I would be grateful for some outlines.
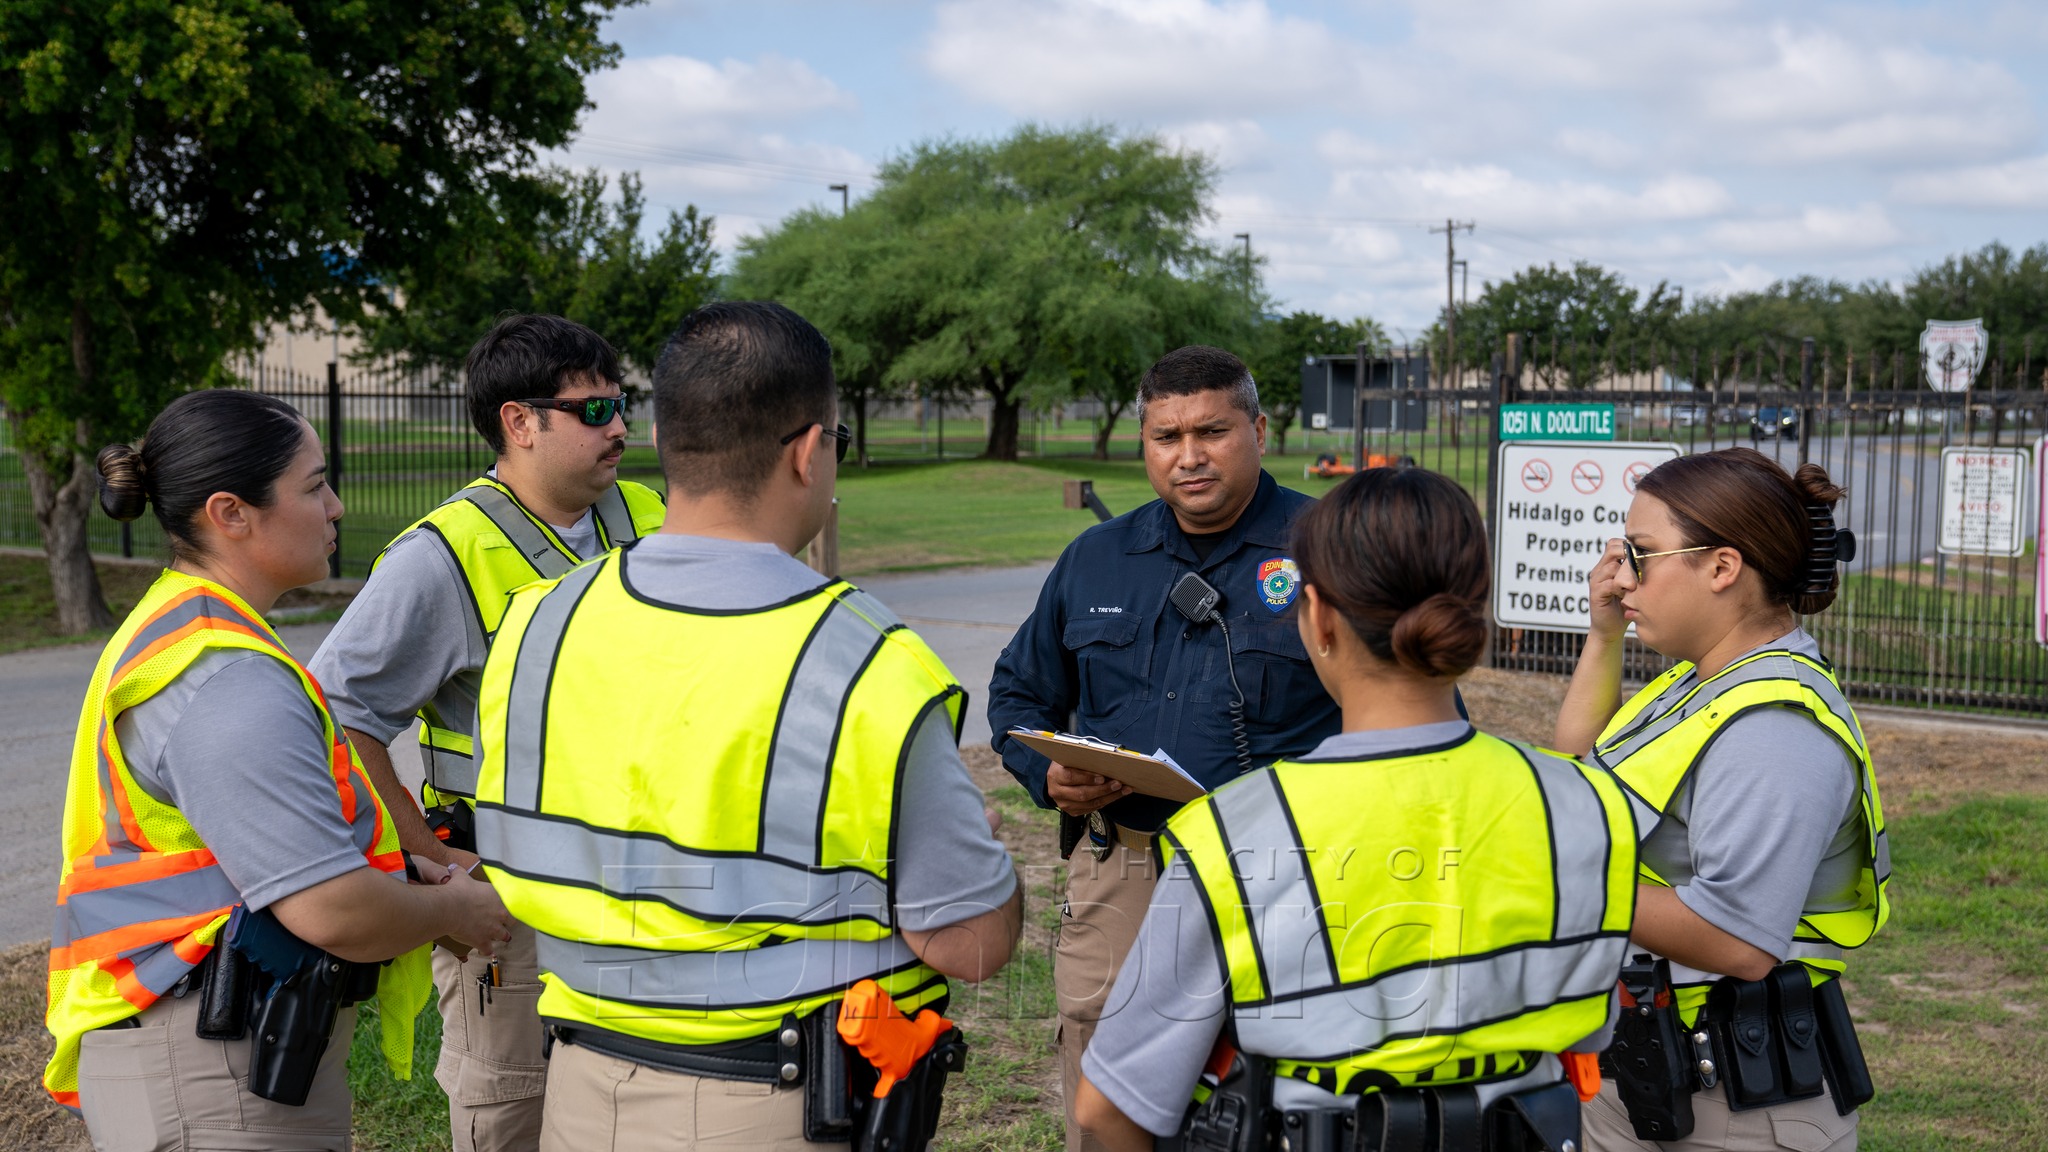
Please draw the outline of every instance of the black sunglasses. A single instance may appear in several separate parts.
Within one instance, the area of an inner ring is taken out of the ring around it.
[[[823,434],[836,440],[835,449],[835,457],[837,461],[844,462],[853,434],[845,424],[841,423],[832,429],[826,429]],[[785,445],[804,435],[813,427],[823,427],[822,423],[812,422],[782,437],[778,443]]]
[[[580,398],[546,398],[524,399],[515,402],[536,408],[576,413],[584,425],[600,427],[610,424],[615,416],[623,415],[629,398],[622,396]]]

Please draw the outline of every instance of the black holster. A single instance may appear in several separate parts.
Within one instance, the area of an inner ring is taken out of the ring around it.
[[[1177,1137],[1154,1141],[1158,1152],[1422,1152],[1456,1149],[1483,1152],[1564,1152],[1581,1144],[1580,1109],[1575,1087],[1562,1081],[1505,1095],[1482,1109],[1478,1089],[1473,1084],[1397,1089],[1364,1093],[1353,1106],[1277,1110],[1273,1105],[1271,1064],[1238,1054],[1232,1071],[1205,1101],[1190,1110]]]
[[[804,1139],[816,1143],[851,1143],[854,1152],[922,1152],[936,1131],[946,1077],[964,1069],[968,1044],[957,1027],[940,1036],[929,1051],[879,1100],[872,1095],[880,1077],[874,1067],[840,1038],[837,1028],[841,1005],[832,1003],[802,1019],[784,1022],[801,1033],[803,1050],[801,1087],[804,1092]]]
[[[1820,1049],[1823,1060],[1823,1071],[1839,1114],[1846,1116],[1874,1097],[1874,1087],[1841,986],[1841,981],[1838,977],[1826,981],[1813,989],[1817,1021],[1821,1035]]]
[[[1190,1108],[1177,1135],[1155,1139],[1156,1152],[1267,1152],[1271,1139],[1271,1107],[1273,1072],[1269,1061],[1237,1051],[1228,1070],[1206,1099]]]
[[[1695,1124],[1691,1099],[1697,1085],[1689,1039],[1685,1034],[1672,993],[1668,961],[1639,953],[1621,971],[1621,983],[1634,1003],[1622,1006],[1611,1045],[1603,1055],[1602,1066],[1612,1075],[1636,1136],[1644,1141],[1675,1141],[1690,1135]]]
[[[427,809],[424,814],[426,825],[447,847],[474,854],[476,847],[474,809],[470,804],[455,801],[438,808]],[[441,833],[444,828],[448,832],[444,838]]]
[[[1728,976],[1714,984],[1705,1013],[1715,1042],[1716,1062],[1727,1076],[1730,1111],[1751,1110],[1821,1096],[1831,1081],[1838,1082],[1837,1109],[1843,1116],[1871,1098],[1869,1079],[1837,979],[1831,979],[1816,987],[1806,966],[1794,961],[1778,965],[1760,981],[1740,981]]]
[[[960,1029],[954,1028],[943,1034],[913,1066],[911,1073],[897,1082],[882,1100],[867,1099],[866,1115],[853,1142],[854,1152],[923,1152],[937,1128],[946,1077],[964,1068],[967,1047]]]
[[[254,1034],[251,1047],[249,1089],[256,1096],[291,1106],[304,1105],[342,1009],[374,995],[380,965],[355,963],[326,954],[325,959],[300,970],[285,981],[277,982],[259,998],[253,1013]]]

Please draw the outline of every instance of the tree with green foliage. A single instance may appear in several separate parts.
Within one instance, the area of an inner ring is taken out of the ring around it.
[[[1628,285],[1618,273],[1581,260],[1567,270],[1553,264],[1530,267],[1505,280],[1485,284],[1478,299],[1458,309],[1459,361],[1468,368],[1484,367],[1505,344],[1507,333],[1521,333],[1550,386],[1583,387],[1630,358],[1630,345],[1669,342],[1682,302],[1681,293],[1662,281],[1646,295]],[[1436,350],[1431,359],[1441,369],[1442,355]]]
[[[1297,311],[1284,316],[1262,320],[1250,341],[1251,355],[1246,358],[1258,387],[1261,405],[1267,416],[1277,455],[1285,455],[1287,433],[1299,416],[1302,399],[1301,374],[1305,360],[1313,356],[1354,353],[1361,343],[1378,350],[1387,346],[1387,334],[1377,321],[1363,316],[1344,323],[1313,312]]]
[[[524,180],[509,181],[493,195],[464,206],[460,227],[393,277],[363,320],[365,358],[386,357],[447,369],[459,367],[476,338],[506,311],[561,314],[606,336],[633,367],[650,374],[662,347],[682,317],[714,296],[712,221],[692,207],[670,212],[662,230],[651,242],[642,232],[647,207],[638,175],[622,173],[617,202],[607,201],[608,179],[595,169],[581,173],[549,167]]]
[[[1059,131],[1027,126],[998,141],[928,141],[882,167],[876,190],[842,217],[807,211],[742,244],[729,289],[734,296],[771,295],[810,317],[835,343],[858,414],[866,398],[884,392],[944,397],[986,396],[992,408],[985,454],[994,459],[1016,459],[1021,411],[1028,405],[1050,407],[1080,393],[1102,400],[1105,414],[1096,445],[1101,452],[1145,365],[1180,342],[1231,342],[1247,333],[1256,297],[1241,262],[1202,242],[1193,231],[1206,218],[1216,172],[1205,156],[1175,151],[1155,136],[1122,136],[1103,126]]]
[[[357,318],[376,283],[444,246],[472,206],[522,179],[536,149],[564,145],[586,103],[584,76],[617,58],[599,25],[618,0],[363,0],[342,4],[285,3],[281,0],[13,0],[0,7],[0,200],[11,212],[0,238],[0,393],[23,461],[50,567],[61,627],[71,634],[112,625],[88,552],[86,529],[96,487],[92,455],[101,442],[134,437],[176,392],[223,382],[222,357],[253,346],[263,325],[318,306],[345,320]]]

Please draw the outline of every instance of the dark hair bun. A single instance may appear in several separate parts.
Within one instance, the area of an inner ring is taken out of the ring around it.
[[[96,457],[98,498],[102,509],[113,519],[126,522],[137,519],[144,511],[148,502],[147,477],[141,453],[129,444],[115,444],[103,448]]]
[[[1432,677],[1461,675],[1476,664],[1484,650],[1487,638],[1486,619],[1482,607],[1446,592],[1439,592],[1401,613],[1391,629],[1390,640],[1395,660],[1411,671]]]
[[[1799,466],[1793,476],[1794,484],[1799,490],[1803,501],[1809,504],[1819,504],[1831,509],[1845,497],[1847,491],[1833,483],[1825,469],[1818,464],[1808,463]]]

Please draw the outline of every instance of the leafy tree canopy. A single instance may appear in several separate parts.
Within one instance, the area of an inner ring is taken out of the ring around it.
[[[110,624],[85,544],[93,488],[90,456],[101,441],[132,437],[175,392],[220,381],[221,356],[252,344],[261,325],[319,304],[335,317],[354,317],[374,284],[443,244],[476,199],[491,196],[531,165],[534,149],[565,144],[585,103],[584,76],[618,54],[598,33],[617,0],[372,0],[316,4],[275,0],[13,0],[0,7],[0,198],[12,217],[0,236],[0,393],[22,449],[63,626],[73,632]]]

